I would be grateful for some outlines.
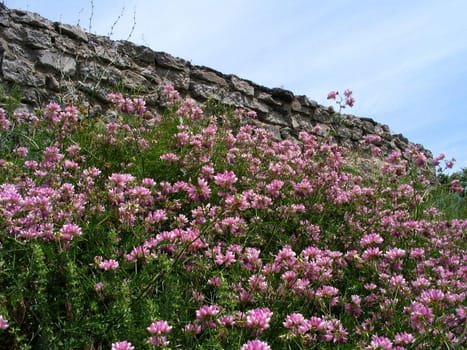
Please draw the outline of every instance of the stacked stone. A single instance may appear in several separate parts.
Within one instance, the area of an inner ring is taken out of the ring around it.
[[[233,75],[227,75],[206,67],[193,65],[189,62],[162,52],[156,52],[144,46],[139,46],[127,41],[113,41],[106,37],[86,33],[79,27],[48,20],[35,13],[19,10],[9,9],[0,3],[0,80],[9,85],[18,84],[24,92],[23,106],[32,109],[54,100],[65,102],[91,100],[94,107],[106,108],[106,95],[122,85],[137,92],[145,98],[149,107],[157,108],[161,106],[160,92],[163,85],[169,81],[184,96],[191,97],[201,103],[211,97],[223,103],[256,111],[259,123],[271,130],[277,139],[296,138],[301,130],[309,131],[316,125],[321,126],[321,136],[333,135],[341,144],[351,147],[358,147],[364,135],[375,134],[381,136],[381,141],[377,144],[385,155],[394,150],[402,151],[413,145],[403,136],[391,134],[388,125],[382,125],[369,118],[360,118],[350,115],[335,116],[333,111],[304,96],[296,96],[290,91],[278,88],[270,89]],[[431,159],[431,152],[424,151]]]

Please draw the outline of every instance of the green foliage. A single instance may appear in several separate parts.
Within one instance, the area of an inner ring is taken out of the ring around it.
[[[214,115],[218,116],[225,115],[230,118],[232,119],[234,116],[235,107],[231,105],[228,105],[214,98],[210,97],[203,105],[203,110],[206,116],[207,115]]]
[[[467,218],[467,167],[461,170],[448,175],[442,173],[438,175],[439,185],[434,188],[430,193],[428,203],[443,212],[446,219]],[[453,180],[459,180],[459,185],[464,188],[464,192],[455,192],[449,191],[449,187]]]
[[[23,96],[23,92],[19,85],[14,84],[10,86],[2,83],[0,86],[0,105],[10,114],[17,108],[20,106],[21,100]]]
[[[408,164],[403,158],[382,165],[377,177],[362,178],[359,171],[345,166],[346,150],[330,142],[319,143],[312,135],[301,135],[303,144],[299,146],[288,141],[274,142],[268,132],[246,123],[243,112],[209,99],[201,111],[187,101],[171,102],[162,114],[130,113],[116,107],[112,114],[90,118],[70,109],[54,116],[49,105],[38,115],[34,127],[20,120],[1,132],[0,169],[0,315],[9,322],[8,328],[0,330],[1,349],[109,349],[114,342],[128,340],[138,349],[240,349],[248,340],[261,339],[274,349],[365,349],[377,334],[393,341],[400,332],[412,332],[419,346],[437,348],[454,341],[448,331],[462,339],[460,301],[460,256],[465,255],[466,197],[448,191],[452,179],[466,180],[465,172],[440,179],[437,185],[426,180],[427,169]],[[433,320],[416,326],[408,310],[423,299],[422,294],[436,288],[443,273],[442,291],[452,299],[432,302]],[[286,328],[283,321],[294,312],[309,318],[321,318],[321,329],[305,330],[306,336]],[[249,326],[248,313],[266,308],[273,314],[266,326]],[[172,329],[150,334],[148,328],[152,322],[166,320]],[[148,343],[149,336],[167,336],[170,345],[157,347]],[[351,313],[348,308],[356,296],[362,299],[359,312]],[[381,241],[366,243],[369,234],[378,234]],[[216,306],[211,315],[201,315],[206,306]],[[331,327],[341,329],[341,335],[332,333]]]

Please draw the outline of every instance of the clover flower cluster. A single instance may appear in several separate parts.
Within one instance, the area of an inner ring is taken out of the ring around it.
[[[444,346],[457,347],[465,343],[466,256],[464,243],[467,221],[463,219],[445,220],[436,208],[426,207],[426,196],[432,185],[426,169],[433,165],[418,147],[384,156],[378,150],[380,135],[365,135],[360,142],[381,158],[380,178],[368,179],[347,168],[348,149],[308,132],[299,132],[300,144],[289,140],[275,141],[270,131],[247,123],[232,123],[233,128],[220,116],[205,116],[203,108],[190,99],[182,100],[172,85],[164,88],[172,113],[148,123],[145,101],[111,93],[108,98],[115,105],[118,118],[100,121],[87,133],[78,134],[79,114],[74,108],[50,103],[36,122],[57,125],[47,131],[58,137],[38,148],[28,143],[15,144],[7,155],[2,153],[0,195],[0,262],[17,260],[39,270],[27,281],[34,291],[54,293],[50,286],[58,279],[64,286],[62,294],[47,299],[63,312],[62,324],[77,327],[71,320],[78,315],[87,330],[97,316],[111,325],[102,331],[111,350],[132,350],[139,346],[189,348],[200,342],[207,347],[217,341],[220,348],[235,340],[242,350],[267,350],[273,348],[332,348],[341,343],[363,349],[402,349]],[[0,304],[0,337],[15,337],[12,331],[30,327],[37,318],[32,310],[23,324],[12,304]],[[23,122],[0,110],[0,131],[7,134]],[[37,247],[63,265],[49,266]],[[345,90],[346,106],[355,104],[351,92]],[[95,147],[94,151],[77,142],[81,136]],[[237,121],[249,114],[239,110],[231,116]],[[13,280],[5,282],[12,291],[16,285]],[[434,158],[438,166],[445,157]],[[459,183],[450,184],[454,192]],[[44,296],[38,292],[31,300]]]
[[[339,112],[340,114],[341,110],[347,107],[353,107],[355,103],[355,99],[352,95],[353,93],[350,89],[346,89],[343,94],[345,96],[341,96],[338,91],[330,91],[327,96],[328,101],[329,100],[335,100],[337,105],[339,106]]]
[[[144,99],[140,98],[128,98],[124,97],[121,93],[111,93],[107,95],[107,99],[112,103],[117,106],[120,111],[126,113],[135,113],[136,115],[143,116],[146,111],[146,103]]]
[[[4,315],[0,315],[0,329],[4,330],[8,329],[9,325],[8,322],[9,321],[2,316]]]
[[[151,335],[152,336],[148,339],[148,343],[152,345],[161,346],[166,346],[170,343],[167,339],[166,334],[170,333],[171,329],[172,331],[172,326],[169,325],[167,321],[163,320],[159,320],[161,321],[152,322],[150,326],[146,328],[148,329],[147,330]]]
[[[111,350],[134,350],[135,348],[130,342],[126,341],[119,341],[121,342],[112,343]]]

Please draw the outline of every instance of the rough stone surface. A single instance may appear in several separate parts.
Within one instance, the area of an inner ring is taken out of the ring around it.
[[[46,48],[51,46],[51,38],[44,33],[38,29],[27,28],[23,28],[24,30],[22,34],[21,35],[26,37],[26,43],[32,48],[39,48],[41,49]]]
[[[154,64],[156,57],[156,53],[147,47],[143,46],[138,46],[130,42],[126,41],[120,41],[118,47],[118,51],[127,55],[134,58],[135,63],[141,66],[145,66]]]
[[[231,79],[232,84],[235,89],[243,94],[247,95],[248,96],[254,96],[254,87],[247,82],[235,76],[232,76]]]
[[[205,100],[211,97],[216,99],[222,101],[225,94],[225,90],[217,86],[213,85],[209,85],[199,84],[192,82],[190,85],[190,95],[195,99],[203,99]]]
[[[172,83],[174,87],[182,93],[186,93],[189,89],[190,85],[190,79],[189,72],[181,70],[164,68],[156,68],[153,73],[156,74],[164,81]]]
[[[258,99],[264,102],[269,105],[274,106],[281,106],[284,104],[279,100],[274,98],[270,93],[266,92],[260,92],[258,96]]]
[[[84,42],[88,42],[88,37],[86,33],[80,28],[76,26],[72,26],[67,24],[57,23],[56,24],[56,30],[58,33],[66,35],[73,39],[75,39],[80,40]]]
[[[33,67],[31,63],[25,63],[3,59],[1,73],[2,71],[2,78],[7,81],[24,86],[33,87],[42,87],[45,83],[45,77],[41,74],[36,74]]]
[[[174,57],[166,53],[162,52],[155,52],[155,64],[166,68],[180,70],[184,70],[189,68],[189,66],[188,62],[182,59]]]
[[[64,55],[61,53],[56,52],[47,50],[40,53],[39,58],[38,56],[39,63],[45,66],[50,67],[61,73],[64,75],[73,75],[76,71],[76,62],[74,58],[69,56]]]
[[[208,69],[204,67],[199,68],[194,66],[191,72],[191,73],[194,78],[197,78],[214,84],[218,86],[225,87],[229,86],[228,85],[226,81],[226,80],[221,77],[214,71],[210,69]]]
[[[50,21],[35,13],[11,9],[0,3],[0,83],[20,85],[24,91],[23,105],[31,110],[52,100],[63,100],[64,96],[71,99],[88,98],[95,104],[96,111],[107,109],[106,95],[118,86],[124,86],[130,91],[138,91],[146,100],[148,107],[157,109],[164,104],[160,92],[165,83],[170,82],[184,96],[189,96],[202,103],[209,98],[214,98],[224,103],[257,111],[257,118],[253,122],[272,131],[275,139],[288,139],[298,143],[296,138],[301,130],[312,131],[323,137],[333,136],[341,144],[359,148],[363,137],[370,134],[381,135],[381,140],[378,145],[383,152],[402,151],[412,144],[402,135],[391,134],[388,126],[378,123],[372,119],[346,115],[337,116],[329,109],[302,95],[298,96],[285,89],[264,87],[233,75],[227,75],[206,67],[196,66],[185,60],[126,41],[113,41],[106,37],[86,33],[79,27]],[[424,150],[430,158],[431,152]]]
[[[247,100],[244,95],[241,92],[237,91],[233,91],[235,92],[231,92],[221,100],[224,103],[228,105],[243,106],[247,105]]]
[[[272,97],[275,98],[282,100],[288,103],[290,103],[292,102],[294,98],[294,94],[290,91],[279,88],[273,88],[271,92]]]

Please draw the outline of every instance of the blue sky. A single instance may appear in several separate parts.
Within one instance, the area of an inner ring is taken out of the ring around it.
[[[347,112],[389,125],[393,133],[402,133],[413,142],[422,144],[436,155],[442,153],[457,159],[456,170],[467,166],[467,20],[467,1],[463,0],[359,0],[336,0],[332,1],[312,0],[196,0],[94,0],[94,11],[89,0],[3,0],[7,6],[37,12],[47,18],[71,24],[78,24],[96,34],[111,35],[113,39],[128,39],[133,23],[137,23],[129,40],[189,60],[194,64],[207,66],[228,74],[234,74],[269,87],[282,87],[327,105],[326,94],[331,90],[353,89],[356,105]]]

